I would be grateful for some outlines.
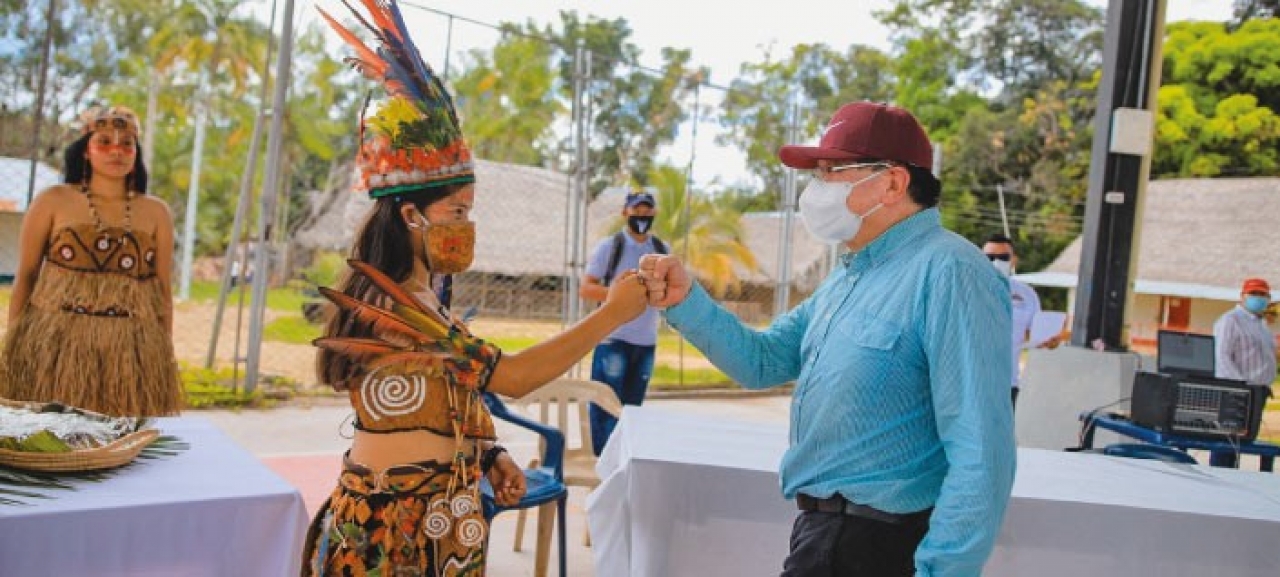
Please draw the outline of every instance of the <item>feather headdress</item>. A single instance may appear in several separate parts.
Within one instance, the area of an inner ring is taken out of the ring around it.
[[[343,60],[363,75],[382,84],[389,96],[376,113],[361,120],[361,148],[358,159],[361,176],[357,189],[366,191],[374,198],[415,191],[422,188],[475,182],[474,167],[470,152],[463,138],[452,98],[439,78],[422,58],[409,35],[395,0],[359,0],[368,12],[368,19],[346,1],[341,1],[376,40],[376,48],[372,49],[323,10],[318,10],[331,27],[356,51],[356,55]]]

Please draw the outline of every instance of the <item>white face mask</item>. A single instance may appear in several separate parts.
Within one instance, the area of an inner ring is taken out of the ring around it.
[[[855,182],[828,182],[815,177],[806,187],[799,198],[799,206],[802,219],[810,234],[822,242],[833,244],[844,243],[855,237],[862,224],[863,220],[883,207],[883,203],[878,204],[863,215],[854,214],[847,208],[846,201],[855,186],[883,174],[881,170]]]
[[[992,260],[992,265],[1005,277],[1011,276],[1012,272],[1012,265],[1010,261],[1000,260]]]

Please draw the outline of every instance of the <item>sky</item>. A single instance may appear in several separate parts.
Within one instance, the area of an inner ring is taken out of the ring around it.
[[[746,2],[737,0],[400,0],[402,11],[424,58],[438,70],[443,70],[446,53],[451,54],[451,66],[456,65],[456,54],[463,49],[492,47],[499,36],[488,25],[532,21],[541,25],[559,23],[559,11],[569,10],[606,19],[625,18],[632,30],[631,41],[641,49],[641,65],[657,69],[662,47],[691,49],[693,64],[711,68],[711,83],[725,86],[733,79],[742,63],[763,61],[765,54],[784,55],[796,44],[821,42],[842,49],[856,43],[888,50],[888,33],[875,19],[872,12],[892,6],[892,0],[793,0],[783,3]],[[687,123],[676,142],[662,152],[667,162],[686,167],[692,154],[696,156],[692,175],[698,186],[714,188],[735,182],[750,183],[740,152],[713,145],[717,126],[706,118],[697,127],[695,143],[692,123]],[[1222,21],[1231,17],[1231,0],[1168,0],[1167,21],[1198,19]],[[297,3],[298,18],[304,22],[317,21],[316,4],[335,14],[343,9],[337,0],[302,0]],[[713,103],[719,96],[713,89],[702,94]],[[1105,8],[1108,0],[1085,0],[1093,5]],[[449,17],[439,13],[456,15],[450,31]]]

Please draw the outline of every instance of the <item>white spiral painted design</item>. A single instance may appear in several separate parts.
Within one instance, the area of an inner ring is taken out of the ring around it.
[[[426,398],[427,384],[425,377],[418,375],[409,376],[398,374],[381,375],[378,370],[367,374],[360,388],[361,400],[373,420],[380,420],[385,417],[393,417],[414,413],[422,408]]]
[[[484,542],[486,535],[486,527],[483,521],[475,516],[472,516],[462,520],[457,524],[456,535],[459,544],[467,548],[479,547]]]
[[[460,518],[478,510],[477,504],[474,498],[469,494],[459,494],[452,499],[450,503],[452,515],[456,518]]]
[[[448,535],[452,527],[452,520],[443,510],[436,510],[429,513],[424,520],[422,526],[423,533],[430,539],[437,540],[441,539]]]
[[[429,539],[440,539],[448,535],[453,527],[453,519],[450,515],[447,500],[442,496],[437,496],[429,501],[427,512],[422,524],[422,531]]]

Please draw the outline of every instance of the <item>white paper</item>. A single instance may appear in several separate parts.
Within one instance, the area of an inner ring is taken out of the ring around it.
[[[1030,334],[1023,348],[1035,348],[1041,346],[1047,341],[1059,335],[1065,327],[1066,313],[1058,311],[1040,311],[1033,317],[1030,329]]]

